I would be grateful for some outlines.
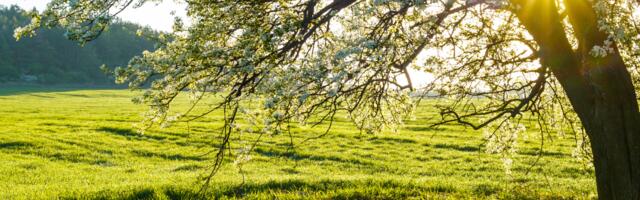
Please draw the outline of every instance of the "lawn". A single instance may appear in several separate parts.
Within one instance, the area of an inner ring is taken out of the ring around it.
[[[130,103],[134,92],[126,90],[73,90],[0,88],[0,199],[188,199],[205,197],[211,199],[239,198],[246,199],[535,199],[584,199],[595,198],[595,183],[593,171],[571,156],[575,141],[570,137],[545,137],[545,149],[539,157],[540,136],[533,126],[520,138],[518,151],[510,174],[506,173],[500,155],[485,153],[483,132],[453,125],[435,129],[428,126],[436,114],[433,107],[434,100],[428,100],[419,107],[413,120],[408,121],[400,131],[375,134],[361,133],[343,117],[339,117],[327,136],[300,144],[304,139],[322,134],[325,128],[300,127],[293,129],[291,138],[288,134],[264,137],[251,155],[253,159],[242,165],[242,174],[232,159],[227,162],[204,193],[200,193],[202,176],[208,172],[213,161],[213,154],[208,154],[218,142],[219,128],[222,124],[220,113],[213,113],[195,122],[176,124],[168,129],[153,128],[140,135],[133,126],[142,119],[146,107]],[[243,148],[257,137],[252,133],[235,136],[232,148]],[[186,98],[179,98],[176,103],[176,109],[186,109],[188,105]]]

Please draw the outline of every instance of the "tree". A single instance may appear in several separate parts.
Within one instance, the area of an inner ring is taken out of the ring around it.
[[[193,0],[188,2],[189,15],[194,21],[193,26],[185,27],[177,19],[174,33],[157,38],[164,43],[160,49],[132,59],[129,66],[115,70],[120,82],[129,82],[131,87],[138,88],[151,81],[150,87],[139,100],[152,108],[149,124],[170,122],[169,109],[172,99],[185,89],[192,92],[195,107],[205,94],[221,94],[224,100],[216,109],[225,109],[225,123],[223,144],[217,154],[216,167],[222,162],[232,132],[244,130],[235,121],[237,114],[264,117],[263,133],[276,134],[292,121],[330,124],[337,112],[346,112],[360,129],[376,132],[399,123],[411,111],[415,96],[439,96],[454,100],[441,107],[442,124],[457,122],[477,129],[492,125],[500,127],[523,118],[525,112],[537,119],[543,132],[552,132],[559,123],[570,126],[578,134],[585,132],[592,151],[599,197],[603,199],[640,199],[640,117],[635,89],[640,44],[638,12],[639,2],[630,0],[475,0],[460,1],[394,0],[269,0],[215,1]],[[34,16],[31,24],[16,31],[18,36],[33,34],[33,30],[41,26],[62,26],[67,28],[69,38],[83,42],[95,39],[117,13],[135,2],[141,4],[147,1],[121,0],[87,1],[78,0],[53,0],[45,11]],[[435,78],[423,87],[413,84],[410,74],[417,70],[431,74]],[[265,105],[259,111],[243,104],[260,100]],[[176,119],[189,120],[207,113],[191,114],[187,112]]]

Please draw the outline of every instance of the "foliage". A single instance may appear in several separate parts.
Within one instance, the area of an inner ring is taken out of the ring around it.
[[[141,54],[142,50],[154,50],[154,41],[137,37],[135,32],[143,27],[126,22],[116,21],[99,39],[81,46],[64,38],[64,30],[60,28],[43,29],[38,31],[38,37],[23,38],[19,43],[13,37],[15,28],[28,24],[30,19],[27,12],[15,6],[9,7],[0,7],[0,72],[0,83],[13,82],[25,82],[51,84],[77,84],[112,85],[113,81],[98,68],[102,65],[115,66],[126,65],[132,56]],[[152,30],[144,29],[152,34]]]

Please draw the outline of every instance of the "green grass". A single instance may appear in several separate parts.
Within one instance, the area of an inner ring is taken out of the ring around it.
[[[546,141],[544,156],[532,167],[540,141],[538,134],[531,126],[527,135],[522,137],[511,175],[506,175],[500,156],[484,153],[482,132],[458,126],[444,126],[436,130],[429,127],[429,120],[435,116],[430,100],[418,109],[415,120],[409,121],[399,133],[361,134],[345,118],[339,118],[329,135],[300,145],[303,139],[321,134],[324,128],[298,128],[293,131],[294,150],[289,149],[290,139],[288,135],[266,136],[252,154],[252,160],[243,166],[245,184],[237,167],[230,162],[223,167],[205,194],[205,198],[282,199],[554,199],[586,199],[595,197],[595,184],[593,172],[571,157],[573,139],[555,137]],[[212,161],[212,154],[207,154],[217,143],[218,129],[221,125],[220,113],[214,113],[196,122],[176,124],[168,129],[155,128],[141,135],[131,125],[141,120],[145,107],[131,103],[132,92],[125,90],[30,90],[5,88],[0,90],[0,199],[199,199],[200,177],[207,173]],[[249,143],[256,138],[252,133],[233,137]],[[187,106],[186,99],[179,99],[176,108],[184,110]],[[242,147],[242,143],[234,142],[232,148]]]

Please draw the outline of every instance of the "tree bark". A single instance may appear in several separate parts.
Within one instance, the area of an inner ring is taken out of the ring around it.
[[[578,39],[579,47],[574,51],[567,37],[555,0],[511,0],[522,7],[516,13],[521,23],[539,45],[541,64],[549,67],[562,86],[574,109],[578,115],[591,142],[599,199],[634,200],[640,199],[640,115],[635,91],[631,77],[623,60],[614,44],[614,51],[603,58],[597,58],[588,54],[594,45],[603,45],[607,35],[598,29],[597,16],[589,0],[565,0],[564,4],[574,32],[574,36]]]
[[[581,113],[581,121],[591,142],[598,192],[600,199],[640,199],[640,140],[640,116],[635,92],[628,72],[619,55],[610,55],[611,59],[600,63],[604,69],[594,69],[589,71],[588,77],[593,89],[594,102],[590,109],[576,110],[576,112]]]

